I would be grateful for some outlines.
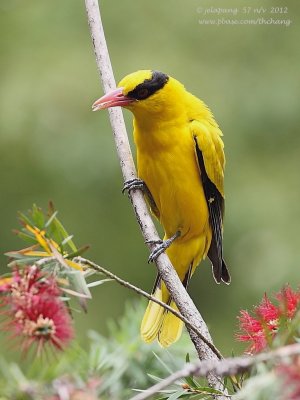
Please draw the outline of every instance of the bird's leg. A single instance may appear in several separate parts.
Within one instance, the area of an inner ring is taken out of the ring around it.
[[[146,184],[143,180],[138,178],[133,178],[135,179],[128,180],[125,182],[122,191],[123,194],[126,191],[130,192],[130,190],[133,190],[137,189],[142,190],[147,199],[147,200],[152,212],[158,217],[159,215],[159,211],[152,195],[149,189]]]
[[[177,231],[173,236],[166,240],[149,240],[145,242],[148,244],[157,244],[158,246],[151,252],[149,257],[148,259],[148,263],[153,262],[157,259],[158,256],[162,253],[179,237],[180,237],[181,233],[180,231]]]

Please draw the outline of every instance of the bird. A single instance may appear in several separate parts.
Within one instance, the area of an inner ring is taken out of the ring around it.
[[[207,256],[211,261],[213,276],[216,282],[230,284],[231,278],[223,256],[224,179],[225,157],[221,131],[212,113],[206,104],[187,90],[182,83],[165,73],[155,70],[139,70],[124,77],[119,83],[116,88],[95,101],[92,107],[94,111],[120,106],[125,108],[133,113],[133,135],[136,148],[138,178],[124,183],[127,190],[142,188],[151,211],[164,228],[165,233],[164,238],[150,255],[149,260],[154,261],[161,252],[165,251],[183,284],[186,288],[199,263]],[[145,312],[141,325],[141,337],[147,344],[157,339],[161,347],[167,347],[178,340],[182,334],[183,323],[180,319],[151,300]],[[154,297],[166,303],[178,311],[177,307],[158,273],[152,293]]]

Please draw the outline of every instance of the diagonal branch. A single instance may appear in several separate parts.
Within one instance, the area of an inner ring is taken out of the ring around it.
[[[219,359],[223,359],[222,355],[216,347],[210,342],[206,338],[191,322],[180,313],[171,307],[167,304],[159,300],[153,296],[139,288],[124,280],[97,264],[89,260],[82,257],[77,257],[73,259],[73,261],[82,265],[89,267],[97,272],[103,273],[104,274],[117,282],[121,285],[127,288],[132,290],[146,298],[158,304],[167,310],[172,313],[184,322],[186,326],[187,326],[198,335],[201,339],[216,355]]]
[[[265,353],[262,353],[255,356],[249,356],[221,359],[223,360],[209,360],[199,361],[192,364],[188,364],[182,369],[173,373],[165,379],[154,385],[145,391],[131,398],[131,400],[145,400],[150,398],[155,394],[165,389],[178,380],[186,377],[193,376],[204,377],[211,372],[220,377],[231,376],[247,371],[255,365],[263,362],[280,360],[291,356],[300,354],[300,344],[298,343],[279,348],[279,349]]]
[[[156,264],[158,270],[180,312],[198,329],[209,342],[212,342],[208,329],[202,317],[182,284],[169,259],[166,254],[162,253],[157,259]],[[99,5],[97,0],[85,0],[85,2],[91,34],[97,65],[105,93],[115,87],[115,82],[106,42],[100,15]],[[136,171],[133,160],[128,139],[121,109],[117,108],[109,109],[109,115],[122,172],[125,181],[136,178]],[[159,237],[146,205],[142,192],[140,190],[130,191],[129,196],[138,222],[145,241],[158,241]],[[215,353],[202,341],[200,337],[187,327],[191,338],[198,353],[200,359],[217,359]],[[215,374],[209,374],[207,378],[209,383],[214,387],[218,389],[224,387]],[[149,243],[148,247],[152,251],[156,245]]]

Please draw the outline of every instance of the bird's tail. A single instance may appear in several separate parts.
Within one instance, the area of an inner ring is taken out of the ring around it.
[[[183,322],[173,314],[167,311],[162,307],[150,300],[144,315],[141,326],[141,334],[142,338],[146,343],[150,343],[157,338],[162,347],[167,347],[178,340],[182,334]],[[171,305],[170,306],[178,311],[176,304],[172,301],[170,301],[170,295],[164,283],[158,277],[154,287],[153,296],[159,300]]]

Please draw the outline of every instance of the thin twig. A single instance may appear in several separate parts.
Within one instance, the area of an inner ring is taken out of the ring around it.
[[[161,306],[176,316],[180,319],[192,330],[198,335],[201,339],[216,355],[220,359],[224,358],[216,347],[204,337],[202,333],[186,318],[179,312],[167,304],[163,302],[146,292],[130,283],[126,281],[92,261],[87,259],[80,256],[76,256],[78,257],[73,258],[73,261],[83,266],[87,266],[94,270],[94,271],[102,273],[119,283],[121,285],[127,288],[132,290],[137,293]],[[39,259],[33,264],[40,268],[52,261],[57,260],[60,264],[62,260],[58,260],[56,256],[52,256]]]
[[[210,372],[220,377],[228,376],[232,376],[249,370],[256,364],[269,361],[274,361],[295,355],[300,355],[300,343],[285,346],[273,351],[266,353],[262,353],[255,356],[249,356],[221,359],[223,360],[205,360],[190,364],[186,364],[184,368],[172,374],[165,379],[154,385],[145,391],[131,398],[131,400],[145,400],[151,397],[155,394],[165,389],[176,381],[189,376],[205,377]]]
[[[206,339],[211,343],[213,343],[207,327],[199,312],[182,284],[167,255],[163,252],[156,260],[157,269],[179,310]],[[115,82],[100,15],[99,5],[97,0],[85,0],[85,2],[91,34],[97,65],[105,92],[115,88]],[[124,181],[128,181],[137,177],[122,113],[120,107],[109,108],[109,115]],[[145,241],[148,242],[148,246],[151,251],[156,247],[148,241],[159,241],[159,236],[148,210],[143,194],[140,190],[131,190],[129,196]],[[188,331],[196,349],[200,359],[217,359],[217,355],[202,340],[195,332],[188,327]],[[207,378],[209,383],[217,389],[222,387],[217,376],[210,374]]]
[[[125,281],[116,275],[95,263],[89,260],[82,257],[74,257],[73,261],[82,265],[82,266],[86,265],[98,272],[102,273],[119,283],[121,285],[132,290],[146,298],[158,304],[176,316],[180,319],[195,332],[208,347],[216,354],[219,359],[223,359],[222,355],[216,347],[206,339],[200,331],[186,318],[182,314],[171,307],[167,304],[159,300],[153,296],[139,288],[126,281]]]

